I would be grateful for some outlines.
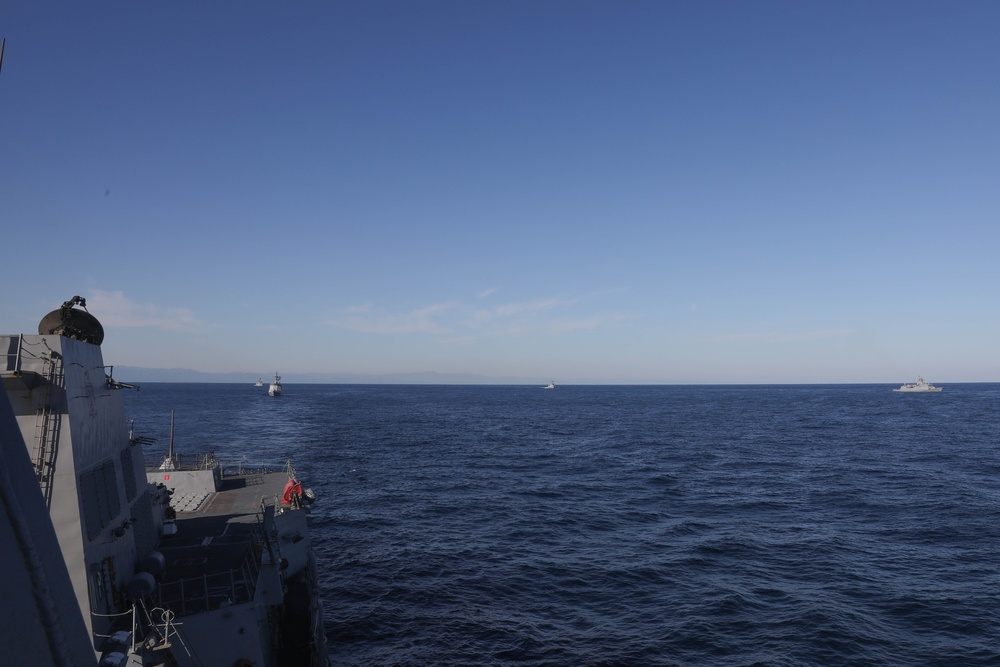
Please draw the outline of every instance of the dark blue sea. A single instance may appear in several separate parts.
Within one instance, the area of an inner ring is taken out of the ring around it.
[[[265,388],[229,384],[147,384],[126,398],[137,434],[159,438],[146,452],[149,461],[164,455],[172,410],[176,410],[175,448],[182,453],[212,450],[222,460],[281,465],[287,457],[319,497],[312,518],[332,660],[339,665],[528,665],[532,666],[759,665],[1000,665],[1000,384],[954,384],[939,394],[898,394],[889,385],[765,386],[471,386],[286,385],[283,397],[269,398]]]

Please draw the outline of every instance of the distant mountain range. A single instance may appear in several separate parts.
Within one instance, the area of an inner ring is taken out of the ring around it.
[[[472,374],[454,374],[429,372],[398,374],[303,373],[302,373],[281,373],[282,383],[293,384],[444,384],[519,385],[546,384],[548,380],[520,377],[496,377]],[[230,373],[210,373],[189,369],[160,369],[125,366],[114,366],[114,376],[116,380],[129,383],[154,382],[199,383],[222,383],[253,384],[261,377],[267,385],[274,374],[256,375],[242,372]]]

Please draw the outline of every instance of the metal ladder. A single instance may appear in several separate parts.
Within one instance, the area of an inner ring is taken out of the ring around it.
[[[50,352],[44,360],[44,375],[45,379],[41,405],[37,409],[34,445],[32,459],[37,477],[47,507],[51,509],[51,501],[61,418],[61,414],[53,410],[52,403],[53,386],[61,386],[63,379],[63,370],[60,357]]]

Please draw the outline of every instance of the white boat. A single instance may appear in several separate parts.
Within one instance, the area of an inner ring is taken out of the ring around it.
[[[554,381],[550,381],[550,383],[546,386],[543,388],[550,389],[555,389],[555,386]]]
[[[262,387],[264,386],[264,382],[262,378],[259,378],[256,382],[254,386],[258,387]]]
[[[279,396],[282,392],[282,388],[279,375],[276,371],[268,391],[269,396]]]
[[[922,377],[918,377],[917,383],[906,383],[895,389],[892,391],[899,392],[910,392],[914,393],[919,392],[938,392],[942,391],[942,387],[937,387],[925,381]]]

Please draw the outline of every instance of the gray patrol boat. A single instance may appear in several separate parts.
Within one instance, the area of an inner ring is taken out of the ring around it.
[[[213,457],[204,457],[194,466],[181,466],[171,450],[163,463],[147,469],[142,450],[143,438],[134,438],[127,428],[122,392],[135,387],[116,381],[102,357],[103,328],[78,296],[41,319],[38,335],[0,335],[4,355],[0,368],[0,504],[0,630],[4,639],[4,664],[202,667],[328,667],[329,661],[307,518],[312,493],[303,490],[290,465],[284,471],[226,474]]]

